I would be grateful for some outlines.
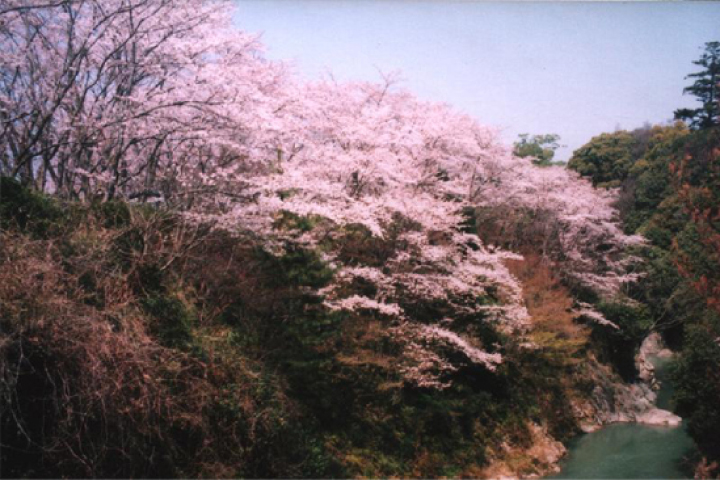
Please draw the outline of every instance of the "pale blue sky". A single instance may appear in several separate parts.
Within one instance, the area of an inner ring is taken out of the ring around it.
[[[686,75],[698,69],[691,62],[699,57],[704,42],[720,39],[720,2],[651,2],[625,3],[425,1],[377,0],[238,0],[237,24],[242,30],[261,33],[269,58],[290,61],[301,76],[312,79],[331,71],[338,79],[377,80],[381,72],[401,71],[405,86],[423,99],[446,102],[488,124],[498,126],[509,143],[520,133],[559,133],[567,147],[557,154],[559,159],[567,159],[573,150],[601,132],[641,126],[645,121],[656,123],[671,119],[674,108],[695,104],[692,97],[682,95]]]

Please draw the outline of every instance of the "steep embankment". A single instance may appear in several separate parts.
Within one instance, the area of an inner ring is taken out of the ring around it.
[[[566,432],[567,417],[551,358],[537,350],[518,347],[515,339],[465,316],[485,345],[503,351],[504,361],[494,373],[460,356],[449,356],[455,367],[451,385],[441,389],[416,387],[397,366],[407,361],[402,337],[395,337],[396,323],[370,309],[352,314],[330,311],[315,292],[333,277],[333,269],[314,251],[298,247],[273,255],[249,238],[230,235],[158,209],[115,202],[96,204],[65,203],[31,192],[3,178],[0,287],[2,327],[2,467],[4,476],[248,476],[252,477],[390,475],[437,476],[476,472],[493,459],[530,445],[538,434],[533,417],[548,428]],[[353,246],[346,236],[347,255],[372,261],[385,251],[373,242]],[[448,305],[415,303],[416,314],[432,314]],[[527,473],[540,471],[533,462],[524,462],[512,471]],[[358,282],[344,287],[369,294],[372,284]]]
[[[523,300],[533,321],[527,336],[510,335],[483,318],[457,314],[449,304],[398,295],[396,301],[418,318],[456,315],[454,328],[473,333],[437,350],[453,368],[440,379],[451,380],[446,388],[419,387],[400,366],[407,363],[407,346],[396,321],[376,309],[336,312],[324,305],[316,292],[337,275],[319,252],[297,246],[270,254],[252,238],[229,234],[156,208],[115,202],[94,204],[64,203],[29,191],[6,179],[2,183],[1,269],[3,389],[3,474],[11,476],[301,476],[410,475],[414,476],[540,474],[551,471],[565,450],[560,442],[579,430],[573,404],[591,399],[594,379],[587,374],[589,326],[576,324],[572,298],[549,264],[536,255],[506,263],[524,287]],[[341,230],[339,259],[370,265],[383,260],[392,246],[357,230]],[[493,372],[469,359],[475,344],[502,354],[502,361]],[[357,280],[343,284],[343,295],[373,295],[374,284]],[[276,228],[296,228],[299,219],[287,216]],[[145,451],[159,452],[148,462]]]

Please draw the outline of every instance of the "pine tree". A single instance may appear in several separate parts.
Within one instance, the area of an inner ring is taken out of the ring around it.
[[[702,129],[720,125],[720,41],[705,43],[705,50],[700,59],[692,63],[704,67],[704,70],[689,75],[685,78],[694,78],[698,79],[690,86],[684,88],[683,93],[690,93],[696,96],[702,104],[701,108],[694,109],[686,108],[675,110],[675,118],[688,121],[691,128]]]

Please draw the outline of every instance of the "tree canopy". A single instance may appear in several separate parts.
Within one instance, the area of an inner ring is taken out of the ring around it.
[[[626,130],[613,133],[604,133],[593,138],[586,144],[575,151],[568,164],[568,168],[576,171],[583,176],[591,179],[594,186],[599,187],[619,187],[626,178],[634,162],[633,155],[633,147],[636,141],[632,134]]]

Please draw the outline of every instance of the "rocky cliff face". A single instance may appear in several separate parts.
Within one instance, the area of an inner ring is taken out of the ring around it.
[[[639,373],[639,377],[642,381],[651,385],[655,391],[660,388],[655,376],[655,368],[650,359],[652,357],[668,358],[673,356],[673,352],[667,348],[660,335],[656,332],[652,332],[643,342],[638,353],[635,358],[637,368]]]
[[[679,425],[682,419],[671,412],[656,408],[657,391],[660,386],[655,377],[654,367],[649,358],[656,356],[667,357],[673,354],[666,347],[658,333],[652,333],[645,340],[635,358],[639,381],[631,384],[626,384],[607,366],[601,364],[592,358],[588,370],[595,386],[590,397],[574,404],[575,413],[584,432],[594,431],[604,425],[617,422],[634,422],[657,425]]]

